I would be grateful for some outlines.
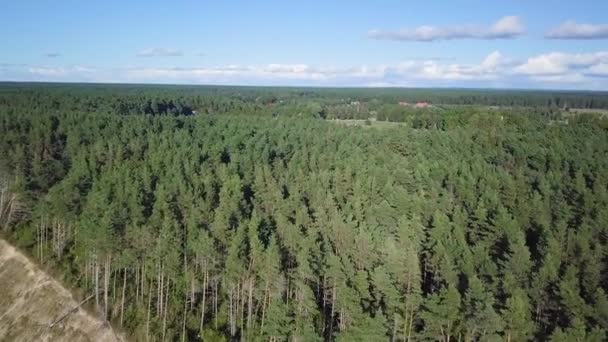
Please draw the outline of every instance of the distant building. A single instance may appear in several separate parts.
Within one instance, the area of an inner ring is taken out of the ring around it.
[[[356,106],[360,105],[360,102],[358,101],[352,101],[351,100],[350,105]]]
[[[415,107],[418,108],[426,108],[430,106],[428,102],[419,102],[417,103],[416,103]]]
[[[399,104],[399,106],[410,106],[411,104],[409,102],[401,101],[397,104]]]

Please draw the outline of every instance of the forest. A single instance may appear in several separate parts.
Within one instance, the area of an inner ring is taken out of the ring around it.
[[[61,280],[83,296],[95,295],[88,308],[137,341],[606,341],[608,324],[608,93],[445,89],[360,89],[1,83],[0,92],[0,235],[26,252],[41,265],[61,275]],[[365,125],[349,126],[337,124],[344,119],[365,120]],[[432,104],[420,109],[402,103],[421,101]],[[577,114],[572,108],[596,110]]]

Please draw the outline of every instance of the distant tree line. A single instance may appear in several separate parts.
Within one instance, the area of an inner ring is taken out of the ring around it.
[[[54,110],[112,114],[188,115],[195,111],[203,113],[260,113],[267,114],[284,112],[297,115],[320,114],[329,118],[350,119],[366,119],[370,114],[386,112],[389,107],[402,103],[428,102],[435,105],[450,105],[542,108],[549,110],[576,108],[587,109],[608,109],[608,92],[546,91],[452,89],[409,89],[391,88],[387,89],[327,88],[234,87],[134,85],[61,84],[0,83],[0,106],[11,108],[47,108]]]

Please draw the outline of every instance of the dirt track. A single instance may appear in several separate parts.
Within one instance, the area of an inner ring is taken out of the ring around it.
[[[20,252],[0,238],[0,341],[122,341],[122,337],[116,335],[110,327],[101,320],[79,308],[53,327],[49,327],[50,324],[76,307],[78,303],[67,290],[58,282],[49,276]]]

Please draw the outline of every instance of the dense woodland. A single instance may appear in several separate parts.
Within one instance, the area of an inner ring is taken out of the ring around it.
[[[191,114],[193,109],[205,113],[221,113],[234,112],[251,114],[273,112],[297,113],[308,110],[324,110],[339,115],[354,116],[361,116],[369,110],[381,112],[384,106],[404,102],[424,101],[435,104],[516,107],[534,107],[549,110],[559,108],[608,109],[608,92],[547,91],[460,89],[338,88],[242,87],[192,86],[105,84],[78,84],[12,83],[0,82],[0,105],[18,110],[39,108],[43,110],[78,111],[90,113],[119,114],[163,114]],[[342,110],[354,101],[360,102],[362,108]]]
[[[61,274],[65,282],[85,295],[96,294],[90,307],[135,340],[274,341],[605,341],[608,335],[608,126],[602,114],[570,115],[562,107],[608,108],[607,93],[389,89],[335,89],[7,84],[0,86],[0,227],[4,236],[30,253],[39,263]],[[402,122],[393,126],[346,126],[329,119],[369,118]],[[398,108],[397,101],[433,101],[435,108],[420,110]]]

